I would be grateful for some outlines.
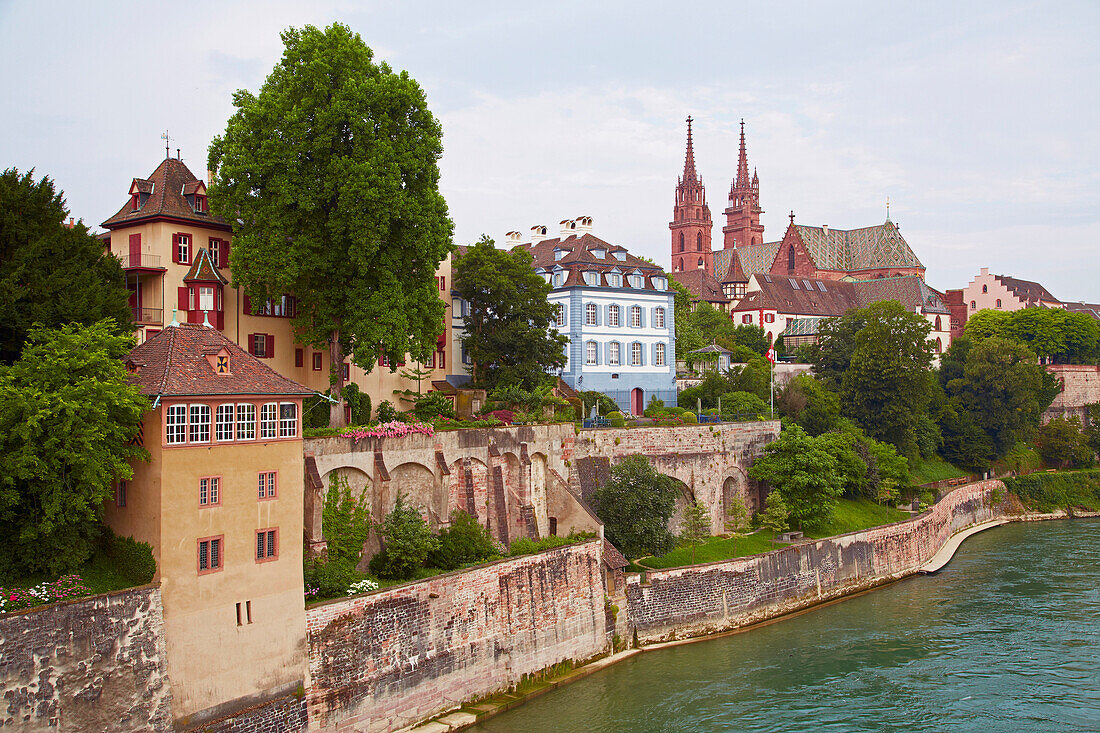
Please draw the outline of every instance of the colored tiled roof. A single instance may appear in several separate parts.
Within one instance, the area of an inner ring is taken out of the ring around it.
[[[205,212],[195,212],[185,196],[185,188],[191,185],[193,190],[198,180],[180,159],[165,158],[148,179],[135,179],[135,183],[140,183],[139,192],[149,194],[138,210],[133,210],[129,199],[116,214],[103,222],[102,226],[111,229],[123,226],[129,223],[159,217],[168,217],[187,220],[218,228],[228,228],[226,222],[221,218]],[[150,191],[145,191],[145,183],[151,186]]]
[[[729,265],[724,276],[720,279],[722,283],[735,283],[742,284],[748,282],[748,278],[741,264],[741,258],[736,247],[731,252],[729,259]]]
[[[1036,305],[1040,302],[1055,303],[1061,302],[1039,283],[1006,276],[997,275],[993,276],[999,281],[1022,302],[1030,306]]]
[[[871,303],[889,300],[898,300],[909,312],[914,312],[918,306],[922,308],[923,312],[949,315],[950,311],[940,294],[915,275],[902,277],[882,278],[856,281],[852,283],[861,307]]]
[[[170,396],[233,395],[303,396],[314,394],[311,390],[279,374],[213,328],[195,324],[184,324],[177,326],[167,326],[158,334],[130,351],[125,360],[137,369],[130,374],[131,381],[138,386],[143,394]],[[217,375],[206,357],[224,349],[229,353],[231,374]]]
[[[1095,319],[1100,320],[1100,304],[1090,304],[1082,302],[1066,302],[1065,304],[1066,310],[1073,312],[1078,312],[1088,314]]]
[[[699,299],[712,303],[728,303],[729,299],[724,296],[719,283],[707,270],[689,270],[675,273],[673,278]]]
[[[593,271],[601,273],[600,285],[608,285],[604,275],[616,269],[625,276],[640,271],[645,277],[645,288],[652,289],[651,277],[665,275],[663,269],[658,265],[630,254],[624,247],[608,243],[589,233],[562,238],[546,239],[534,244],[526,243],[521,245],[533,258],[532,266],[549,272],[559,267],[568,272],[563,287],[584,286],[583,273]],[[555,250],[565,250],[561,259],[555,259]],[[603,250],[603,257],[597,257],[595,252]],[[618,259],[615,253],[620,253],[623,259]]]
[[[872,303],[897,299],[908,311],[914,312],[919,305],[923,312],[949,315],[950,311],[934,290],[929,287],[917,276],[848,281],[795,278],[757,274],[754,277],[760,289],[750,291],[732,310],[738,312],[766,309],[788,314],[821,317],[839,316],[851,309],[864,307]]]
[[[194,261],[187,274],[183,278],[184,282],[198,281],[201,282],[218,282],[224,285],[228,284],[228,280],[224,277],[213,263],[211,255],[208,249],[199,247],[197,250]]]
[[[781,245],[780,241],[774,242],[739,246],[736,250],[741,263],[743,274],[750,275],[760,272],[769,272]],[[722,278],[722,282],[727,282],[724,277],[728,274],[734,248],[715,251],[713,255],[714,272],[716,276]]]
[[[892,221],[888,220],[882,225],[850,230],[794,225],[795,230],[818,269],[853,271],[891,267],[924,268]]]

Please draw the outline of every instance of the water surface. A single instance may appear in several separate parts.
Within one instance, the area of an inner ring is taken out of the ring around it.
[[[870,593],[740,634],[638,655],[580,681],[551,692],[469,730],[482,732],[697,731],[933,731],[937,732],[1100,731],[1100,521],[1075,520],[1002,526],[968,538],[949,565],[936,575],[915,577]]]

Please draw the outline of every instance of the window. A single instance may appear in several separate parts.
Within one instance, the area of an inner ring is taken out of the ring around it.
[[[462,345],[461,350],[461,357],[462,363],[468,365],[472,364],[472,360],[465,345]]]
[[[792,244],[788,246],[787,267],[788,271],[793,271],[795,268],[795,250]]]
[[[564,273],[560,272],[555,272],[553,276],[553,286],[558,287],[562,286],[564,282]]]
[[[222,260],[222,243],[220,239],[210,238],[208,243],[208,247],[214,267],[220,267],[224,264]]]
[[[221,375],[226,375],[230,373],[230,364],[228,355],[217,355],[215,362],[215,373]]]
[[[976,301],[972,300],[970,303],[970,310],[976,310]]]
[[[254,404],[248,403],[239,403],[237,409],[236,436],[237,440],[253,440],[256,436],[256,408]]]
[[[346,362],[342,364],[342,377],[345,382],[350,381],[350,364]],[[403,365],[403,362],[398,364],[398,366]]]
[[[641,307],[636,305],[631,307],[630,314],[630,327],[637,328],[641,327]]]
[[[441,292],[446,290],[445,281],[445,276],[437,276],[436,278],[439,288]]]
[[[664,343],[656,344],[655,358],[654,362],[655,366],[665,366],[666,347]]]
[[[679,252],[683,252],[685,248],[685,243],[684,234],[681,232],[679,235]]]
[[[585,305],[585,325],[595,326],[597,322],[597,306],[593,303],[589,303]]]
[[[697,236],[697,250],[702,252],[703,248],[703,242],[702,233],[698,231]]]
[[[591,271],[586,271],[584,274],[584,280],[585,284],[591,286],[595,286],[599,285],[599,273]]]
[[[609,307],[608,314],[607,325],[613,327],[618,327],[620,324],[620,307],[617,305],[612,305]]]
[[[166,438],[165,442],[169,444],[177,444],[186,442],[187,410],[186,405],[172,405],[167,407],[166,412]]]
[[[638,342],[634,342],[631,346],[631,366],[641,366],[642,362],[642,345]]]
[[[276,317],[286,317],[290,318],[296,316],[296,297],[288,295],[282,295],[281,297],[266,301],[255,315],[271,316]]]
[[[995,307],[999,309],[1000,308],[1002,307],[1002,303],[1001,299],[996,299],[996,303]]]
[[[752,324],[752,315],[750,314],[746,314],[742,316],[742,323],[745,324]]]
[[[260,562],[277,559],[278,533],[278,529],[265,529],[257,531],[256,536],[256,561]]]
[[[201,404],[194,404],[189,406],[190,416],[190,422],[189,439],[191,443],[202,442],[209,442],[210,438],[210,427],[211,413],[209,405]]]
[[[608,364],[611,365],[616,366],[620,365],[620,360],[621,358],[620,353],[621,345],[617,342],[610,342],[608,349]]]
[[[260,472],[258,475],[258,491],[257,495],[258,499],[270,499],[276,497],[277,476],[277,472],[272,471],[270,472]]]
[[[278,403],[268,403],[261,406],[260,419],[260,435],[261,439],[272,438],[276,438],[278,433]]]
[[[274,340],[272,334],[248,334],[249,353],[258,358],[272,358],[274,355]]]
[[[597,343],[593,341],[586,342],[586,365],[596,365],[598,362],[598,347]]]
[[[656,328],[665,328],[665,309],[661,307],[657,307],[654,312],[654,321],[653,326]]]
[[[554,318],[556,327],[561,327],[565,325],[565,313],[564,304],[559,303],[555,305],[555,314]],[[464,356],[464,362],[466,361]]]
[[[554,260],[557,261],[561,260],[564,256],[566,250],[560,249],[554,249]]]
[[[942,331],[942,322],[940,316],[936,316],[934,324],[934,330],[938,331]]]
[[[667,286],[665,278],[661,277],[652,277],[651,280],[654,288],[658,290],[665,290]]]
[[[304,350],[300,348],[295,348],[295,367],[304,367]]]
[[[614,287],[622,287],[622,278],[621,274],[617,273],[613,273],[608,276],[608,285]]]
[[[222,548],[223,536],[205,538],[198,540],[198,570],[199,574],[203,574],[217,571],[222,568],[223,558]]]
[[[199,479],[199,506],[220,505],[220,477],[204,477]]]
[[[775,314],[769,313],[770,314],[765,314],[764,318],[764,322],[771,323],[775,322]]]
[[[196,194],[194,197],[194,206],[193,208],[196,213],[203,213],[206,209],[206,197]]]
[[[629,285],[632,288],[639,289],[643,288],[643,279],[642,275],[638,274],[633,274],[628,277]]]
[[[217,406],[216,410],[215,431],[215,437],[217,441],[221,442],[233,440],[234,434],[234,404],[222,404]]]
[[[189,234],[184,234],[180,233],[175,235],[174,255],[175,255],[174,261],[178,263],[185,264],[190,263],[190,250],[191,238]]]
[[[279,437],[297,437],[297,403],[281,403],[279,406]]]
[[[988,293],[988,285],[983,284],[982,289],[982,293],[984,294]]]
[[[127,481],[123,480],[120,480],[116,488],[116,506],[122,508],[126,507],[127,499]]]
[[[312,369],[315,371],[321,371],[323,363],[323,357],[322,353],[318,352],[314,352],[312,355]]]
[[[699,268],[703,268],[705,264],[704,259],[700,257],[697,261],[697,267]]]

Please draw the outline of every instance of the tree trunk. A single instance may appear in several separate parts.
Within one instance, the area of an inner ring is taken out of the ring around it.
[[[329,345],[331,384],[331,395],[336,402],[330,405],[329,428],[342,428],[347,426],[344,401],[342,395],[343,388],[345,383],[343,369],[344,355],[339,331],[334,331],[329,338]]]

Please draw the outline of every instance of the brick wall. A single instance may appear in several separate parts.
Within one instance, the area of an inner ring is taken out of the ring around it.
[[[308,730],[307,706],[304,695],[288,695],[264,702],[237,712],[230,716],[188,729],[189,733],[303,733]]]
[[[743,626],[912,574],[938,550],[952,534],[972,524],[995,517],[989,503],[993,488],[1004,486],[998,481],[986,481],[959,488],[946,496],[928,512],[907,521],[832,538],[792,546],[753,557],[647,573],[647,584],[641,584],[638,576],[629,576],[626,591],[630,623],[643,643],[702,635]]]
[[[0,729],[27,731],[166,731],[172,729],[171,698],[167,675],[160,588],[147,586],[0,616]]]
[[[440,576],[351,599],[339,600],[307,609],[307,634],[312,685],[307,694],[312,730],[393,730],[517,683],[522,675],[537,672],[561,661],[587,659],[603,651],[606,645],[604,592],[601,577],[601,540],[592,541]]]
[[[1050,365],[1046,368],[1062,382],[1063,388],[1043,415],[1043,423],[1047,422],[1054,417],[1063,416],[1076,416],[1084,422],[1086,415],[1086,406],[1100,402],[1100,367],[1088,365]]]

